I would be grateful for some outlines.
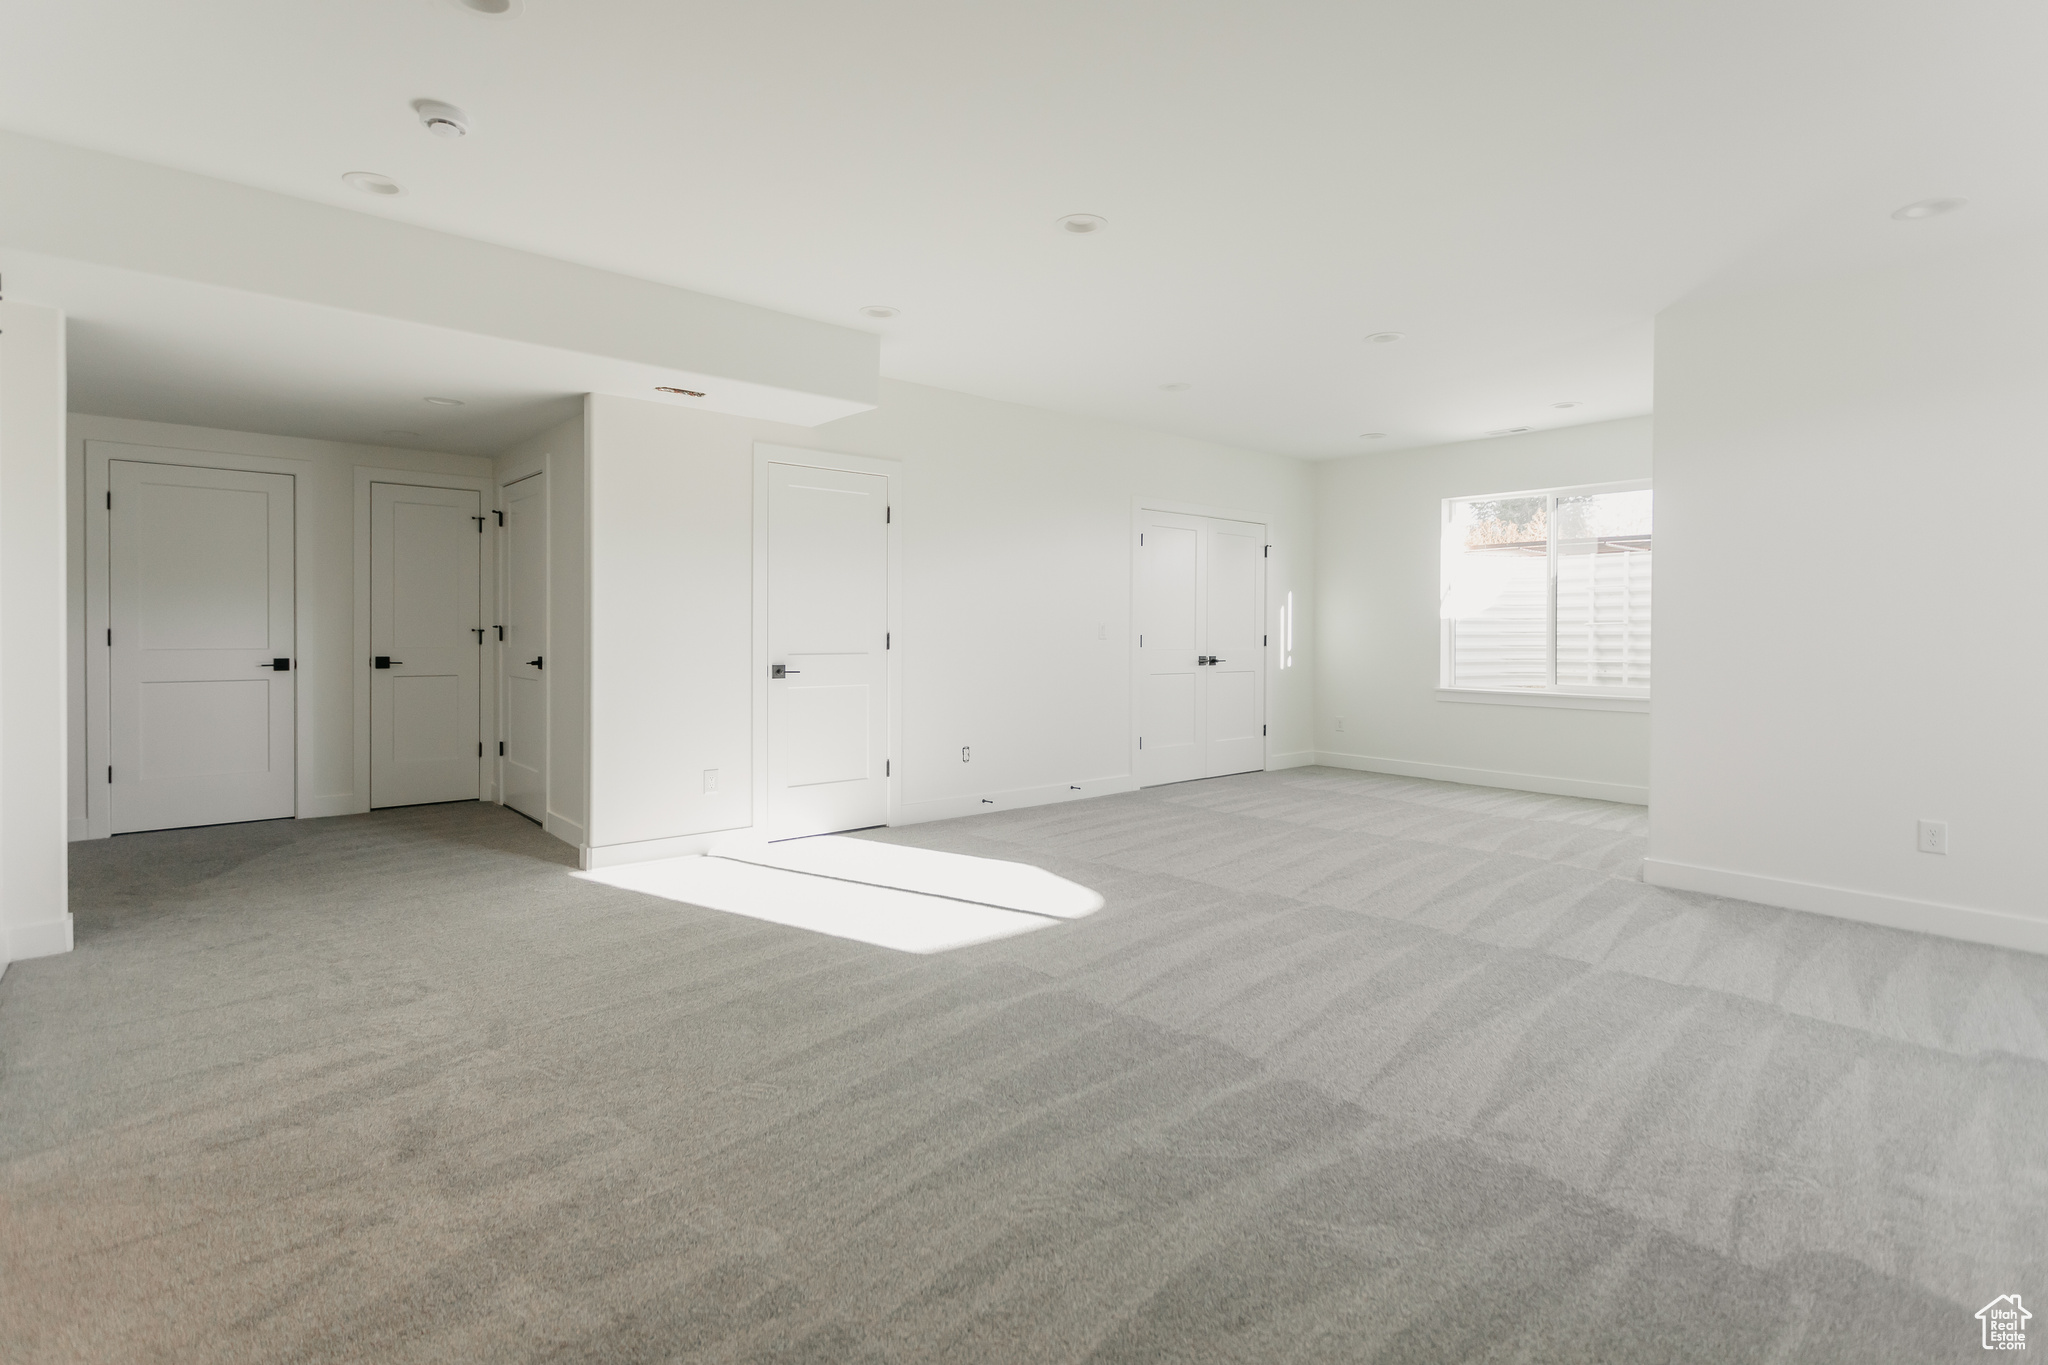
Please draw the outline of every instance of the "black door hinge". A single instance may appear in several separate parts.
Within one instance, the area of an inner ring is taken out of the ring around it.
[[[891,776],[892,771],[892,760],[885,760],[885,777]]]
[[[1270,640],[1269,635],[1262,635],[1262,646],[1269,644]]]
[[[891,524],[893,519],[893,506],[885,506],[885,524]]]
[[[1142,737],[1139,737],[1138,742],[1138,746],[1141,751],[1143,746],[1143,741]]]
[[[482,741],[478,741],[478,756],[483,756],[484,752],[484,745]]]
[[[1265,736],[1268,732],[1268,728],[1266,725],[1262,725],[1262,736]]]
[[[107,769],[107,781],[110,785],[113,780],[113,768],[110,764]]]
[[[885,650],[892,649],[892,634],[889,632],[885,632]]]
[[[106,506],[110,511],[112,504],[111,491],[109,490],[106,494]]]
[[[498,742],[498,755],[501,757],[505,755],[505,744],[502,740]]]
[[[1145,537],[1144,532],[1140,534],[1139,543],[1142,548],[1145,544]]]
[[[112,632],[110,627],[106,633],[106,642],[109,647],[112,643]]]

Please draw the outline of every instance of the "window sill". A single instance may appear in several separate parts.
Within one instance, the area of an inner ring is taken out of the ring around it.
[[[1438,701],[1556,708],[1619,711],[1647,713],[1650,709],[1650,698],[1646,696],[1537,691],[1520,691],[1438,687],[1435,692]]]

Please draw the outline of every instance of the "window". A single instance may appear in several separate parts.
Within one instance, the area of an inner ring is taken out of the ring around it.
[[[1647,485],[1597,485],[1444,501],[1440,611],[1443,642],[1441,688],[1483,699],[1569,704],[1571,698],[1647,700],[1650,683],[1652,495]]]

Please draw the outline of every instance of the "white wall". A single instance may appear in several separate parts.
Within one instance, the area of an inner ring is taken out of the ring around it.
[[[63,786],[65,779],[65,575],[66,553],[64,444],[65,356],[64,317],[55,310],[17,303],[0,303],[0,969],[8,961],[70,950],[73,935],[68,903]]]
[[[1318,625],[1316,746],[1322,762],[1366,770],[1642,803],[1649,793],[1649,717],[1635,712],[1439,700],[1441,502],[1451,497],[1650,477],[1651,419],[1638,418],[1336,461],[1318,466],[1316,480]],[[1663,620],[1660,600],[1655,668],[1662,669]]]
[[[601,396],[590,399],[591,743],[590,843],[603,848],[743,827],[753,821],[753,448],[757,442],[900,460],[904,471],[892,494],[902,545],[902,615],[896,626],[905,719],[899,742],[898,820],[918,820],[1013,806],[1130,786],[1130,586],[1134,499],[1193,503],[1267,522],[1274,549],[1268,596],[1276,601],[1291,589],[1306,619],[1313,531],[1308,467],[1299,461],[887,380],[879,409],[812,430]],[[1269,703],[1275,763],[1307,761],[1313,640],[1297,635],[1296,668],[1275,675]],[[703,795],[701,771],[720,770],[720,793]]]
[[[495,462],[500,508],[504,485],[542,471],[548,479],[548,626],[543,673],[548,689],[547,786],[545,828],[567,842],[581,846],[586,842],[587,727],[588,663],[586,517],[586,415],[580,415],[501,454]]]
[[[1905,264],[1815,283],[1680,304],[1659,317],[1657,377],[1657,626],[1650,881],[2048,952],[2048,905],[2040,853],[2048,838],[2048,729],[2041,693],[2048,666],[2042,539],[2048,484],[2041,401],[2048,360],[2048,261],[2033,241],[1961,257]],[[1943,857],[1916,851],[1916,820],[1948,821],[1952,850]]]
[[[294,475],[298,536],[297,547],[298,814],[303,818],[368,810],[369,793],[357,780],[357,687],[368,685],[355,642],[355,470],[359,467],[491,478],[491,461],[475,457],[329,442],[81,414],[70,415],[68,521],[78,551],[71,556],[69,651],[73,716],[69,747],[71,834],[75,839],[103,834],[105,808],[103,767],[87,761],[88,730],[96,723],[88,704],[88,671],[104,667],[104,652],[88,648],[84,557],[88,444],[95,459],[121,455],[120,447],[190,452],[194,464],[270,469]]]

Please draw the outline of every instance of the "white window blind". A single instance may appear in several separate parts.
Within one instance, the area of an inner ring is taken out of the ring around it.
[[[1441,611],[1444,635],[1443,686],[1464,689],[1647,696],[1650,683],[1652,499],[1647,487],[1558,490],[1447,500],[1444,512]]]

